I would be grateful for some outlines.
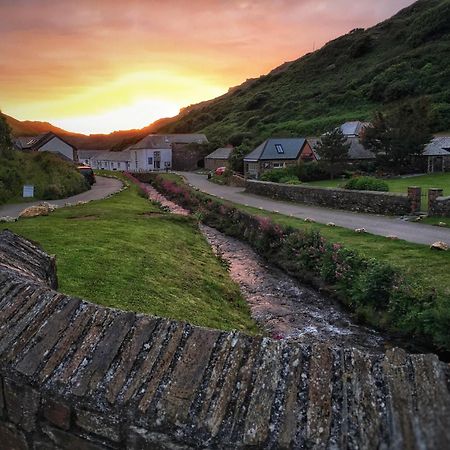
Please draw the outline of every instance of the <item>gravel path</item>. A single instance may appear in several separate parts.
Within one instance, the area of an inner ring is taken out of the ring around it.
[[[189,183],[202,191],[233,202],[263,209],[271,212],[275,211],[286,215],[304,219],[311,216],[316,222],[325,224],[331,221],[338,226],[350,229],[363,228],[369,233],[382,236],[396,236],[400,239],[414,243],[429,245],[437,241],[442,241],[450,244],[450,228],[444,228],[428,225],[408,222],[398,217],[392,217],[359,213],[285,202],[246,193],[243,188],[222,186],[209,182],[206,176],[188,172],[179,173],[186,178]]]

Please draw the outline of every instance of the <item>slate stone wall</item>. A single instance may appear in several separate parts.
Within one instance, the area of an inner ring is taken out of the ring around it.
[[[175,170],[186,171],[190,171],[198,169],[203,162],[205,150],[199,147],[186,145],[187,144],[172,144],[172,169]]]
[[[358,191],[335,188],[320,188],[308,186],[283,184],[250,180],[247,180],[246,187],[247,192],[272,198],[297,202],[313,205],[346,210],[379,214],[387,214],[400,215],[409,214],[414,211],[414,207],[413,200],[406,195],[384,192],[362,191]]]
[[[446,366],[433,355],[409,355],[398,348],[379,355],[325,344],[310,345],[206,329],[179,322],[101,307],[57,292],[51,287],[55,285],[54,261],[33,244],[9,232],[0,233],[0,449],[58,449],[81,450],[120,449],[173,449],[204,448],[237,449],[252,448],[285,449],[291,448],[442,449],[450,447],[450,397],[447,385]]]
[[[429,209],[428,213],[430,216],[445,217],[450,217],[450,196],[446,197],[437,197],[434,201],[429,203]]]

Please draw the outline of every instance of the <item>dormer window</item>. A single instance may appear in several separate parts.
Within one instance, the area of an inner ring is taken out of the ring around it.
[[[275,144],[275,147],[278,154],[284,154],[284,150],[282,145],[280,144]]]

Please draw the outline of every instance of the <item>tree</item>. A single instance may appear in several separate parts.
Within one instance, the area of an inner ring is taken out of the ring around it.
[[[11,130],[0,110],[0,156],[8,156],[11,151],[12,147],[11,134]]]
[[[332,180],[335,174],[336,163],[348,159],[348,152],[350,148],[350,143],[347,142],[347,139],[342,132],[340,128],[337,128],[323,135],[320,141],[314,147],[321,159],[326,160],[329,164],[329,171]]]
[[[418,99],[420,100],[404,102],[389,113],[385,114],[377,112],[370,126],[365,129],[360,142],[368,149],[374,152],[380,165],[390,170],[399,171],[403,168],[408,168],[417,156],[421,155],[425,146],[432,139],[432,135],[430,131],[431,115],[428,101],[422,99]]]
[[[239,146],[234,148],[230,156],[229,164],[231,169],[236,172],[243,174],[244,172],[244,164],[243,160],[246,155],[250,153],[254,149],[251,145],[251,141],[249,139],[245,139]]]

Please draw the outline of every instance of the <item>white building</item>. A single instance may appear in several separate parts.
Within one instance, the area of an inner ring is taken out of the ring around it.
[[[78,150],[78,159],[81,164],[87,165],[91,167],[94,167],[94,163],[96,160],[97,156],[101,155],[102,151],[100,150]]]
[[[72,145],[52,132],[48,132],[34,137],[20,137],[16,139],[15,144],[18,150],[29,152],[37,152],[35,151],[43,152],[45,151],[57,154],[64,159],[72,161],[78,161],[77,149]]]
[[[131,156],[129,151],[125,150],[126,151],[116,152],[109,151],[107,152],[102,152],[95,156],[91,158],[91,167],[95,169],[107,170],[120,171],[131,171]]]
[[[168,136],[160,135],[149,135],[127,149],[130,154],[131,160],[130,172],[162,171],[171,169],[172,165],[172,145]]]

